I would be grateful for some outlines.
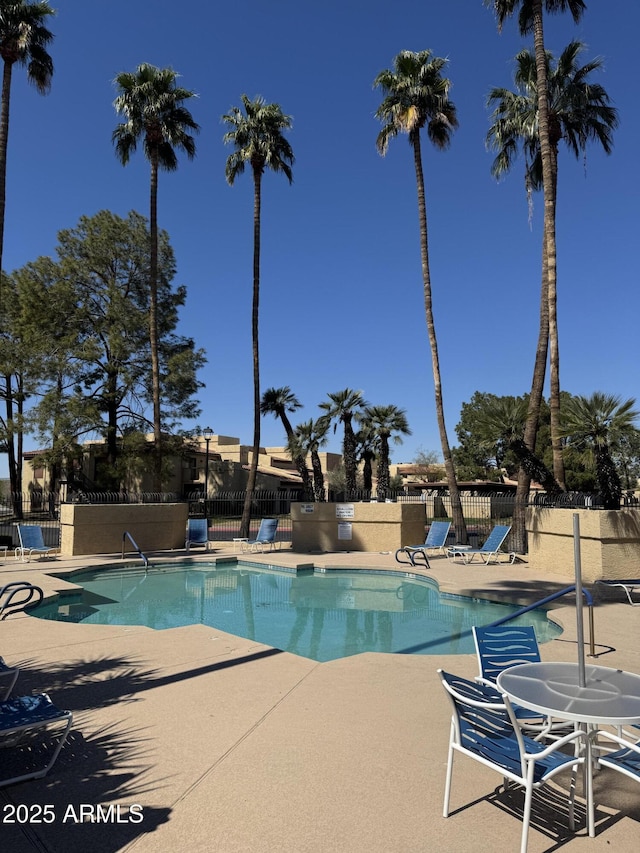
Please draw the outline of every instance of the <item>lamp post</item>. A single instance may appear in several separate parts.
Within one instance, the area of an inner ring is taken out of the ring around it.
[[[206,512],[206,501],[208,494],[209,463],[209,444],[214,434],[213,430],[208,427],[202,430],[202,436],[204,439],[206,444],[205,465],[205,484],[204,488],[205,502],[205,514]]]

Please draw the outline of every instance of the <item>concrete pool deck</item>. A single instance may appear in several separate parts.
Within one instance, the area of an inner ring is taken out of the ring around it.
[[[48,691],[56,704],[74,711],[74,730],[48,777],[0,789],[1,849],[17,853],[76,851],[154,853],[191,852],[384,853],[407,851],[476,851],[488,838],[493,849],[518,850],[521,830],[519,796],[502,791],[500,776],[459,755],[454,767],[451,817],[441,818],[450,711],[436,672],[438,666],[471,678],[476,674],[475,655],[421,656],[366,654],[321,664],[200,625],[160,631],[143,628],[56,623],[18,615],[0,623],[0,655],[21,669],[16,692]],[[545,793],[536,800],[534,823],[529,834],[529,853],[548,851],[636,851],[640,840],[640,786],[620,774],[604,771],[596,775],[597,837],[585,837],[583,800],[576,803],[580,828],[574,836],[567,830],[565,797]],[[571,583],[572,577],[538,578],[534,565],[463,565],[435,557],[429,572],[446,591],[483,595],[498,600],[528,602]],[[600,664],[640,672],[639,611],[621,599],[595,607],[596,650]],[[252,561],[287,565],[312,562],[320,566],[399,568],[392,554],[353,553],[302,555],[286,550],[250,556]],[[0,585],[25,578],[49,591],[64,588],[67,583],[46,573],[114,561],[114,557],[0,564]],[[552,613],[565,632],[541,648],[545,660],[575,660],[575,615],[568,597]],[[34,818],[37,806],[52,805],[53,823],[7,823],[13,805],[27,806],[21,813]],[[80,807],[101,804],[103,822],[80,822]],[[191,558],[205,559],[234,553],[230,545],[220,543],[210,552],[192,551]],[[133,804],[141,805],[142,821],[138,820]]]

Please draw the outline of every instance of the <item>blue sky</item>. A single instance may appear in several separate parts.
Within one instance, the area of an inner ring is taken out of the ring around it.
[[[478,0],[394,0],[326,0],[320,5],[293,0],[229,3],[194,0],[182,7],[165,0],[57,0],[51,51],[55,66],[52,92],[44,98],[27,85],[23,69],[14,69],[9,142],[4,267],[9,272],[42,255],[54,255],[58,230],[75,227],[80,217],[106,209],[123,216],[132,208],[148,216],[149,168],[140,149],[126,168],[115,157],[110,135],[116,126],[114,76],[145,62],[179,71],[181,84],[199,94],[188,106],[201,128],[194,162],[182,158],[177,172],[159,175],[159,225],[169,233],[179,269],[174,283],[187,285],[188,297],[179,328],[207,351],[199,424],[252,443],[251,291],[253,186],[248,172],[231,187],[225,183],[222,115],[246,95],[261,95],[293,117],[294,183],[268,173],[263,182],[260,333],[262,387],[289,385],[304,405],[293,421],[317,417],[326,394],[348,387],[362,390],[369,403],[404,407],[413,434],[394,450],[394,461],[411,461],[419,448],[440,452],[422,294],[415,180],[411,150],[405,137],[393,140],[384,160],[374,148],[379,126],[374,114],[382,98],[371,83],[401,49],[428,50],[446,58],[460,124],[446,153],[423,144],[434,308],[449,440],[453,445],[461,406],[475,391],[519,395],[529,390],[538,324],[542,199],[537,197],[530,225],[521,163],[499,184],[489,175],[492,157],[483,144],[489,123],[484,99],[493,86],[511,86],[514,55],[529,42],[520,38],[513,20],[498,34],[493,14]],[[635,0],[592,1],[578,26],[566,15],[547,19],[546,44],[556,55],[576,36],[588,45],[582,61],[603,55],[606,71],[598,76],[621,114],[611,157],[591,146],[584,162],[560,153],[558,211],[558,302],[562,388],[574,394],[608,393],[639,397],[634,361],[640,306],[636,250],[639,221],[637,153],[640,134],[635,65],[640,8]],[[264,418],[262,444],[283,444],[280,423]],[[328,447],[340,451],[340,431]],[[37,446],[35,438],[26,437],[25,450]]]

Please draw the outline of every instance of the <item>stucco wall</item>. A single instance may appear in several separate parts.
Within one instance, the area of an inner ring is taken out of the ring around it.
[[[90,554],[109,554],[122,552],[123,532],[128,531],[142,551],[164,550],[184,547],[188,507],[186,503],[169,503],[165,504],[125,504],[109,505],[61,504],[61,554],[67,556]],[[127,538],[125,545],[125,551],[132,551],[132,545]]]
[[[292,531],[292,547],[294,551],[306,552],[313,551],[393,551],[406,545],[414,545],[424,542],[426,517],[424,504],[377,503],[291,503]]]
[[[628,508],[615,511],[574,509],[549,509],[538,507],[530,507],[527,512],[528,559],[537,569],[554,574],[571,574],[574,570],[574,546],[573,523],[574,514],[578,514],[580,531],[580,559],[583,580],[590,583],[600,579],[624,579],[640,577],[640,509]]]

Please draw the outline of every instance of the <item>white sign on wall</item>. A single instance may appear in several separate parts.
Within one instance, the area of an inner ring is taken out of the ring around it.
[[[336,518],[353,519],[355,515],[355,509],[353,504],[336,504]]]
[[[300,512],[303,514],[313,513],[314,511],[314,504],[301,504],[300,507]]]
[[[352,540],[352,522],[338,522],[338,540]]]

